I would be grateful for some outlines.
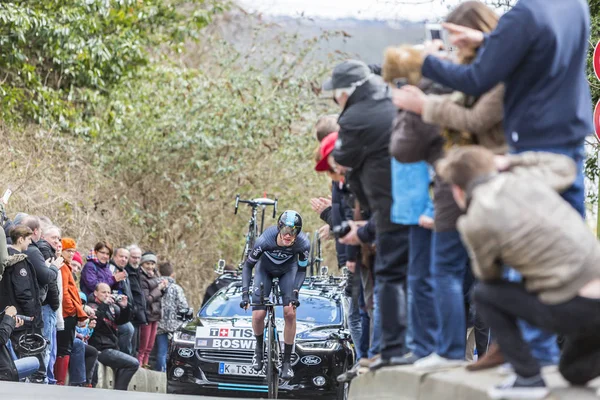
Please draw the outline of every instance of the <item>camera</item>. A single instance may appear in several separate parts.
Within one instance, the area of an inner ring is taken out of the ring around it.
[[[183,309],[178,311],[177,314],[177,319],[181,321],[191,321],[194,317],[194,312],[193,308],[186,308],[188,309]]]
[[[115,303],[118,303],[122,301],[123,297],[124,296],[117,291],[115,289],[110,296],[114,299]]]
[[[350,224],[346,221],[344,221],[339,225],[334,227],[333,230],[333,234],[336,239],[338,239],[342,238],[348,234],[350,232],[351,228]]]
[[[426,24],[426,41],[440,40],[446,43],[446,41],[444,37],[444,31],[441,25],[439,24]]]
[[[24,321],[25,322],[29,322],[33,321],[33,317],[31,317],[20,315],[16,315],[16,317]]]

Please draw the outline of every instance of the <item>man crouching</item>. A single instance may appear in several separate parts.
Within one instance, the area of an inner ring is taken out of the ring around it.
[[[453,195],[457,203],[467,213],[459,219],[458,229],[471,257],[473,272],[481,281],[474,293],[476,307],[494,334],[506,359],[514,368],[516,375],[504,384],[491,389],[488,394],[492,399],[543,398],[548,394],[539,366],[522,337],[516,321],[521,319],[546,330],[565,335],[565,342],[559,366],[560,373],[572,384],[582,385],[600,375],[600,245],[582,218],[558,193],[570,187],[576,177],[576,165],[566,156],[540,152],[529,152],[511,156],[496,156],[490,151],[478,146],[466,146],[452,151],[436,167],[442,178],[452,184]],[[504,265],[509,265],[521,273],[524,279],[522,283],[509,282],[502,279]]]

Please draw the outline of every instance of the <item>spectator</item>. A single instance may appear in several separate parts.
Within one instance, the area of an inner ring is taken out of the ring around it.
[[[141,326],[140,333],[140,342],[138,356],[138,360],[143,368],[150,368],[149,361],[149,356],[155,344],[158,322],[161,318],[161,300],[168,282],[165,278],[159,278],[156,273],[157,256],[151,252],[147,252],[142,255],[140,270],[140,282],[146,301],[146,314],[148,322],[147,325]]]
[[[92,387],[92,383],[96,372],[98,353],[96,349],[88,344],[89,339],[93,332],[93,330],[96,325],[96,317],[94,312],[90,307],[86,305],[87,301],[87,297],[81,292],[79,292],[80,298],[84,308],[85,313],[90,317],[82,324],[77,324],[75,336],[74,345],[69,366],[69,384],[72,386]]]
[[[326,115],[319,117],[315,125],[315,131],[317,140],[320,142],[331,133],[339,131],[339,126],[337,122],[339,116],[334,114],[332,115]]]
[[[77,251],[73,254],[73,258],[71,261],[71,268],[73,272],[73,276],[76,283],[77,281],[78,283],[80,274],[82,271],[83,264],[83,260],[81,254]]]
[[[51,225],[43,229],[42,232],[41,239],[36,243],[45,260],[54,260],[57,256],[57,249],[60,243],[61,239],[61,233],[59,228],[55,226]]]
[[[496,156],[488,150],[477,146],[470,146],[453,151],[438,166],[439,174],[452,185],[452,191],[457,203],[467,213],[458,221],[458,228],[472,256],[474,274],[482,281],[475,290],[476,306],[493,331],[504,355],[514,368],[516,375],[504,384],[489,391],[490,398],[543,398],[548,394],[538,363],[532,356],[516,322],[519,317],[534,325],[565,335],[566,339],[558,369],[565,379],[575,385],[583,385],[600,375],[600,370],[597,358],[600,348],[597,333],[600,323],[598,316],[600,307],[600,245],[576,210],[563,201],[557,193],[568,189],[576,178],[577,172],[576,164],[570,157],[542,152],[527,152],[507,157]],[[505,262],[524,275],[524,282],[510,282],[502,279]]]
[[[167,282],[167,286],[161,299],[162,315],[158,327],[156,339],[157,353],[157,364],[155,368],[156,371],[165,372],[166,370],[167,353],[169,345],[169,339],[181,326],[184,323],[178,319],[178,313],[188,309],[189,307],[184,291],[175,281],[176,274],[173,267],[169,262],[159,264],[159,271],[161,276],[166,278]]]
[[[113,275],[109,266],[109,261],[113,254],[112,246],[107,241],[101,241],[96,244],[94,248],[87,257],[87,262],[84,267],[81,274],[80,289],[88,296],[93,294],[98,283],[105,283],[115,290],[120,282],[126,279],[126,272],[118,272]]]
[[[349,60],[336,66],[330,79],[323,84],[323,90],[332,90],[334,99],[342,109],[338,122],[340,130],[333,157],[336,164],[351,169],[348,181],[359,202],[372,211],[375,223],[377,250],[375,270],[382,321],[381,358],[370,367],[376,369],[383,366],[404,363],[402,357],[406,354],[404,337],[406,328],[404,287],[408,257],[408,228],[390,222],[390,211],[392,202],[391,185],[391,163],[388,149],[393,122],[397,112],[391,100],[391,92],[388,86],[361,61]],[[346,244],[358,245],[358,226],[350,221],[351,228]]]
[[[527,151],[545,151],[567,155],[577,163],[578,174],[573,186],[563,193],[563,197],[583,216],[585,212],[585,194],[583,170],[585,137],[593,132],[592,102],[586,71],[590,29],[589,4],[584,0],[577,0],[566,3],[540,0],[520,1],[509,11],[500,18],[497,28],[490,34],[454,24],[445,24],[450,33],[453,44],[480,49],[474,63],[466,65],[457,65],[430,55],[418,60],[416,64],[422,63],[423,76],[470,95],[479,96],[485,93],[501,82],[505,82],[504,109],[504,130],[511,154]]]
[[[26,357],[13,361],[12,355],[8,345],[12,334],[14,330],[23,327],[24,321],[17,317],[17,309],[13,306],[9,306],[3,312],[4,315],[0,321],[0,381],[18,381],[27,378],[38,370],[40,365],[39,360],[35,357]]]
[[[64,385],[66,380],[73,343],[75,336],[75,331],[78,324],[85,323],[88,317],[84,310],[75,282],[72,275],[72,270],[70,264],[76,249],[76,244],[74,240],[70,238],[62,238],[62,255],[64,263],[60,270],[62,281],[62,314],[64,321],[64,329],[57,332],[57,357],[54,369],[54,376],[58,385]]]
[[[30,263],[28,257],[22,257],[19,261],[6,267],[3,278],[0,282],[0,310],[12,305],[17,309],[17,314],[32,317],[34,320],[14,329],[11,336],[11,341],[17,343],[20,336],[26,329],[38,334],[42,334],[43,323],[42,318],[42,309],[39,292],[39,288],[34,267]],[[25,225],[17,225],[11,229],[10,234],[11,243],[8,247],[8,255],[24,254],[30,244],[33,231]],[[39,354],[38,358],[40,366],[38,371],[31,376],[32,382],[43,383],[45,377],[44,354]],[[16,349],[17,356],[25,356]]]
[[[128,306],[133,309],[134,307],[133,296],[128,275],[125,269],[128,263],[129,257],[129,251],[125,248],[116,248],[111,264],[111,270],[114,274],[121,273],[125,273],[125,279],[118,283],[116,287],[119,294],[125,294],[130,300]],[[132,344],[134,332],[134,326],[129,320],[126,324],[120,325],[118,330],[120,351],[133,356],[132,349]],[[134,313],[129,313],[133,317]]]
[[[132,295],[132,299],[130,299],[131,305],[133,308],[133,316],[131,322],[134,327],[134,333],[132,343],[132,356],[138,353],[140,334],[140,327],[147,324],[146,307],[146,299],[141,286],[139,268],[139,263],[141,259],[141,249],[135,245],[130,245],[128,249],[130,253],[129,261],[126,267]]]
[[[139,367],[139,363],[135,358],[120,351],[119,350],[117,326],[129,320],[129,308],[127,305],[128,299],[124,296],[119,303],[115,303],[111,294],[111,289],[109,285],[105,283],[99,283],[94,293],[94,302],[90,304],[95,313],[96,317],[97,325],[89,342],[99,352],[98,357],[98,361],[104,365],[113,369],[115,375],[114,384],[114,390],[127,390],[130,382],[133,376],[137,371]]]
[[[49,344],[46,349],[40,368],[39,372],[29,379],[40,383],[48,381],[47,373],[50,362],[52,350],[56,345],[55,336],[57,321],[57,317],[56,312],[59,308],[60,298],[57,281],[58,277],[58,270],[62,265],[63,261],[61,257],[54,259],[44,257],[37,244],[41,239],[41,227],[39,217],[25,215],[22,219],[22,224],[29,227],[33,233],[30,244],[25,253],[34,270],[38,285],[40,299],[42,306],[42,317],[34,324],[39,324],[42,330],[42,334]]]

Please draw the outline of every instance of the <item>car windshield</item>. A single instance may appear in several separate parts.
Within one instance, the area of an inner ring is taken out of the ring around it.
[[[342,312],[340,304],[334,300],[325,297],[313,295],[305,295],[301,293],[299,299],[301,305],[297,309],[297,320],[321,325],[332,324],[340,324]],[[241,294],[231,294],[224,291],[214,296],[200,312],[200,317],[251,317],[251,312],[240,309]],[[283,318],[283,307],[275,307],[277,318]]]

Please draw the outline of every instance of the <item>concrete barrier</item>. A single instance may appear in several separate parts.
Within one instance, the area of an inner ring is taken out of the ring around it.
[[[507,378],[494,370],[475,372],[469,372],[462,368],[455,368],[442,371],[428,373],[417,371],[410,366],[384,368],[375,372],[369,372],[359,376],[352,381],[349,394],[349,400],[452,400],[488,400],[486,392],[488,388],[501,382]],[[547,384],[552,390],[548,400],[599,400],[595,393],[600,386],[600,379],[593,380],[586,388],[571,388],[558,372],[556,367],[547,367],[542,371]]]
[[[166,393],[167,383],[166,373],[149,370],[140,368],[133,377],[128,387],[128,391],[155,393]],[[98,365],[98,383],[97,388],[112,389],[114,388],[114,373],[112,369],[100,363]]]

